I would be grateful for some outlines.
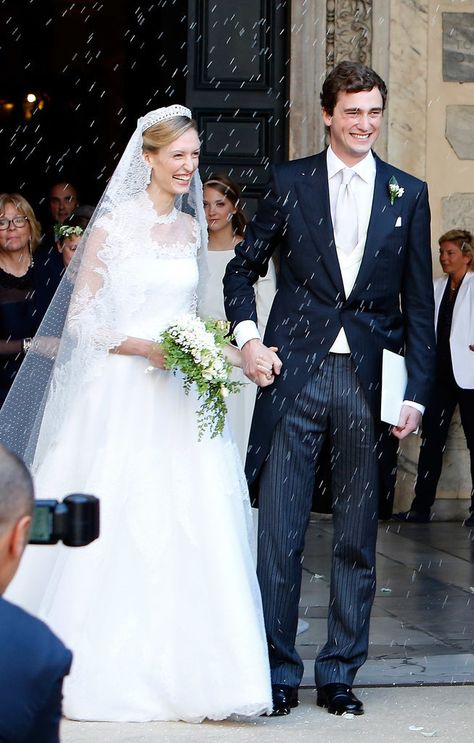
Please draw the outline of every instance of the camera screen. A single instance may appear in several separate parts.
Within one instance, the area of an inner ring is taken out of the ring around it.
[[[52,534],[53,520],[53,514],[50,505],[46,506],[35,504],[33,520],[30,536],[30,541],[39,542],[48,542]]]

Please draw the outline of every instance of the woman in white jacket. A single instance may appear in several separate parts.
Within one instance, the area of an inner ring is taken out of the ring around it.
[[[465,526],[474,526],[474,273],[474,237],[468,230],[453,229],[439,237],[439,260],[446,276],[436,280],[434,284],[435,308],[435,322],[437,338],[437,359],[436,378],[431,401],[423,416],[422,438],[415,489],[415,497],[409,511],[393,514],[394,520],[422,523],[430,522],[431,508],[435,500],[437,487],[442,468],[442,459],[450,424],[455,408],[459,405],[461,421],[470,453],[471,475],[472,480],[470,514],[464,522]]]

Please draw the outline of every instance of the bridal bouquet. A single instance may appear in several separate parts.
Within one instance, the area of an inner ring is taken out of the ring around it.
[[[237,392],[241,384],[230,380],[232,366],[226,359],[222,350],[228,343],[228,323],[224,321],[208,320],[204,321],[193,314],[183,316],[169,326],[163,333],[158,341],[165,357],[166,368],[174,372],[182,372],[184,379],[184,388],[187,395],[193,383],[196,386],[199,398],[202,402],[198,412],[199,441],[208,428],[212,439],[223,431],[227,409],[224,399],[231,393]]]

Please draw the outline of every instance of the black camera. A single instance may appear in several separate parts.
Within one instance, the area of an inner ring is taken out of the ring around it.
[[[100,515],[99,500],[95,496],[82,494],[70,494],[61,502],[54,500],[35,500],[33,521],[29,539],[29,544],[45,544],[50,545],[62,541],[65,546],[78,547],[87,545],[98,538],[100,529]]]

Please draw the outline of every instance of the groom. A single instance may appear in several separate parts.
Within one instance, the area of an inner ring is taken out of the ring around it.
[[[380,160],[372,151],[380,130],[387,94],[385,83],[372,69],[357,63],[341,62],[325,80],[321,94],[322,116],[329,135],[329,148],[317,155],[275,166],[269,187],[224,277],[226,309],[243,356],[244,372],[260,386],[253,420],[246,467],[250,486],[259,496],[258,573],[262,594],[270,658],[275,715],[288,714],[296,704],[304,666],[295,648],[301,580],[301,562],[316,476],[315,472],[324,442],[328,444],[334,534],[327,641],[314,663],[318,705],[335,714],[363,714],[362,704],[351,690],[356,673],[367,658],[370,613],[375,589],[375,549],[378,518],[389,518],[392,508],[397,442],[418,428],[433,374],[434,346],[429,207],[426,184]],[[406,356],[408,380],[398,425],[391,430],[380,422],[381,364],[383,348]],[[264,271],[277,244],[280,264],[279,284],[263,342],[259,338],[252,285]]]

